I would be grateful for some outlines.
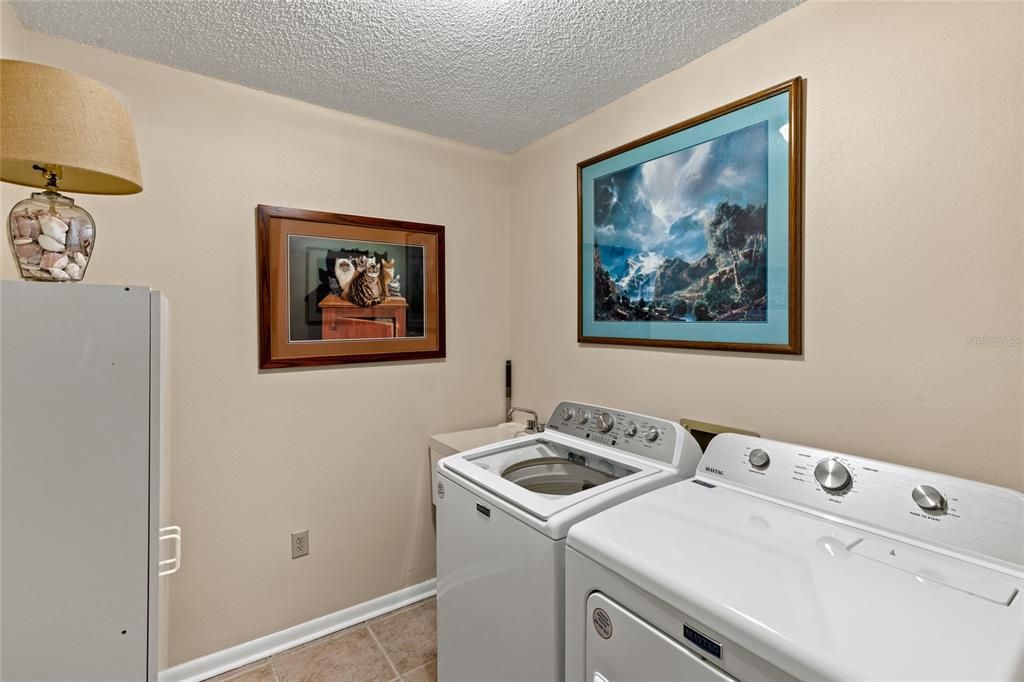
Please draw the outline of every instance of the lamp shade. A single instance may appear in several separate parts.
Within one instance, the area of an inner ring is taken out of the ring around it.
[[[39,188],[46,185],[46,178],[35,166],[60,167],[59,187],[62,191],[97,194],[132,194],[142,191],[140,167],[133,126],[127,107],[119,95],[101,83],[61,69],[35,63],[5,59],[0,61],[0,180]]]

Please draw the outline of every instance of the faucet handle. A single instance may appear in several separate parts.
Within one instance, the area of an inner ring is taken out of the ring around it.
[[[539,433],[544,431],[544,425],[540,420],[539,414],[534,410],[526,408],[513,407],[509,409],[506,418],[507,422],[512,420],[513,413],[520,412],[533,416],[526,423],[527,429]]]

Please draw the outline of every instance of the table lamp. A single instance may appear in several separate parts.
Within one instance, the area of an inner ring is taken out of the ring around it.
[[[9,228],[13,248],[23,279],[54,281],[77,281],[83,278],[96,241],[96,225],[91,215],[59,191],[95,194],[132,194],[142,191],[140,166],[131,118],[122,97],[99,82],[60,69],[35,63],[0,59],[0,180],[44,189],[17,203],[9,215]]]

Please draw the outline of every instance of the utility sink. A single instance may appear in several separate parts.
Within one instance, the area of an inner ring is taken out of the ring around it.
[[[429,452],[432,489],[432,499],[436,507],[436,486],[434,480],[434,474],[438,460],[444,457],[485,445],[506,440],[531,433],[525,424],[517,422],[506,422],[495,425],[474,429],[434,435],[429,438]]]
[[[505,422],[497,425],[474,429],[435,435],[430,437],[429,446],[431,450],[443,457],[485,445],[505,440],[529,433],[526,425],[518,422]]]

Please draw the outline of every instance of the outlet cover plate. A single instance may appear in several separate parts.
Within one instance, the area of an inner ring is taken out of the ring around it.
[[[291,537],[292,559],[296,559],[305,556],[309,555],[309,529],[291,533]]]

